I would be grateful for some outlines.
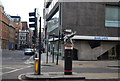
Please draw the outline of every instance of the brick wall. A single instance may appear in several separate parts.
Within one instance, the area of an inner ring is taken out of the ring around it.
[[[15,40],[14,42],[15,38],[15,30],[13,22],[11,22],[7,15],[7,13],[6,15],[1,7],[0,9],[0,32],[1,30],[0,36],[2,44],[1,47],[3,49],[8,49],[9,48],[9,44],[12,43],[14,44]],[[11,25],[10,26],[10,24],[11,24]]]

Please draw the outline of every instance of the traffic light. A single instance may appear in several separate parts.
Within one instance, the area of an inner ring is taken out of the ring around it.
[[[29,24],[30,29],[32,27],[36,28],[37,26],[37,22],[36,11],[36,7],[34,11],[35,12],[30,12],[29,15],[30,19],[29,17],[29,22],[34,22],[31,24]]]
[[[29,12],[29,16],[36,16],[36,13],[35,12],[31,12],[30,14]]]
[[[30,12],[29,15],[29,22],[31,22],[29,25],[30,28],[34,28],[33,32],[33,36],[32,41],[35,45],[36,41],[37,33],[37,20],[36,13],[36,9],[35,7],[34,12]]]

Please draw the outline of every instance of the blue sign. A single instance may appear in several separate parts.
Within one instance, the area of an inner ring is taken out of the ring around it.
[[[108,37],[94,37],[95,40],[108,40]]]

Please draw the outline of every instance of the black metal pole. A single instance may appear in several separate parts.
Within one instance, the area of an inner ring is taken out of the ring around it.
[[[49,47],[48,49],[48,43],[46,44],[47,46],[47,50],[46,59],[46,63],[48,63],[48,51]]]
[[[53,32],[53,50],[52,61],[54,64],[54,50],[55,46],[54,41],[54,36],[55,34]]]
[[[36,48],[36,44],[37,32],[37,21],[36,12],[36,8],[34,9],[35,15],[35,27],[34,34],[35,38],[34,40],[35,42],[34,43]]]
[[[34,52],[35,52],[36,44],[37,46],[36,39],[38,35],[37,34],[37,19],[36,12],[36,8],[34,9],[35,17],[35,24],[34,37],[35,37],[34,40],[34,46],[35,44],[34,48]],[[37,54],[35,54],[35,58],[37,58]]]
[[[45,48],[46,54],[46,63],[48,63],[48,39],[46,35],[47,35],[47,26],[44,31],[45,31],[45,46],[46,50]]]
[[[41,73],[41,16],[39,22],[40,23],[39,32],[39,58],[38,71],[38,75],[42,74]]]
[[[60,29],[59,32],[58,43],[57,54],[56,66],[57,65],[58,65],[59,53],[60,41]]]

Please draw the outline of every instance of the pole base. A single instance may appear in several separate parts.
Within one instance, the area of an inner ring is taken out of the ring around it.
[[[72,75],[72,72],[64,72],[64,75]]]

